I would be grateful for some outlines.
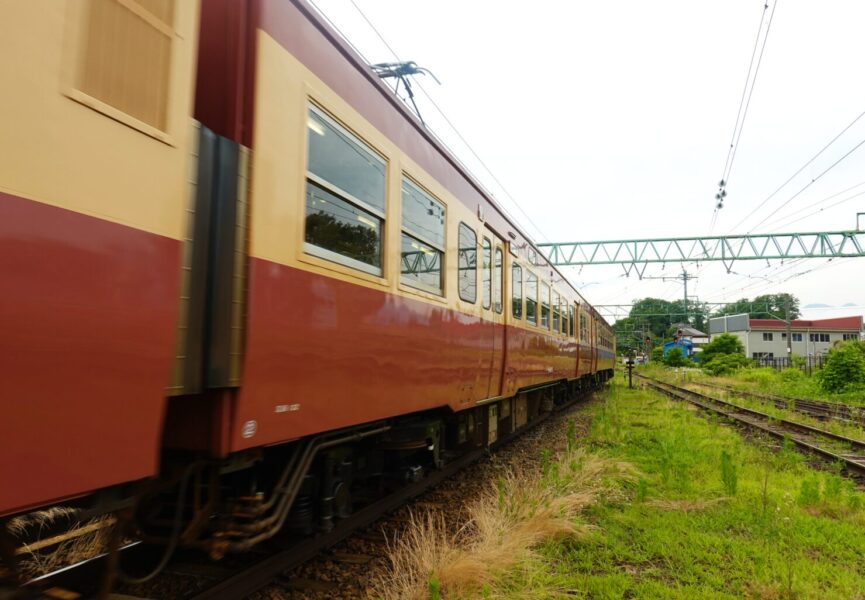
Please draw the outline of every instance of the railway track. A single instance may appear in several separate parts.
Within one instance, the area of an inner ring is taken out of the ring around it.
[[[175,576],[187,569],[192,577],[208,580],[206,587],[177,595],[188,600],[203,600],[245,597],[268,585],[281,574],[295,568],[352,535],[368,527],[413,499],[429,491],[488,454],[490,449],[484,447],[459,456],[440,469],[388,496],[364,507],[349,517],[340,521],[331,531],[303,540],[274,538],[259,551],[260,558],[240,567],[228,568],[221,563],[202,563],[206,560],[192,551],[179,551],[167,570]],[[34,592],[29,598],[67,598],[81,600],[100,597],[102,574],[108,565],[109,555],[102,555],[34,579],[25,586]],[[591,396],[591,391],[582,394],[541,415],[527,426],[500,438],[491,448],[495,450],[519,438],[548,420],[551,416],[564,411]],[[154,550],[141,544],[132,544],[122,552],[121,560],[125,563],[152,563],[156,561]],[[148,600],[162,596],[128,586],[120,588],[125,600],[135,599]],[[183,565],[176,569],[171,568],[178,561]]]
[[[848,476],[859,481],[865,480],[865,442],[844,436],[812,426],[772,416],[754,409],[747,408],[722,399],[658,380],[639,374],[638,377],[649,386],[673,398],[686,401],[706,410],[723,416],[737,423],[779,439],[788,439],[799,448],[826,461],[840,463]]]
[[[821,420],[836,420],[865,427],[865,407],[859,407],[833,402],[821,401],[762,393],[738,389],[730,386],[706,382],[691,382],[695,385],[721,390],[738,395],[773,403],[776,407],[794,410]]]

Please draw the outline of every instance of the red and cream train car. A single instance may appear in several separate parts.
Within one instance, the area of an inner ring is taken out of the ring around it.
[[[147,489],[147,482],[175,481],[193,465],[219,473],[226,482],[208,490],[205,510],[223,510],[238,498],[263,497],[231,530],[246,532],[229,550],[245,547],[288,522],[302,528],[351,512],[353,491],[374,480],[416,477],[467,447],[493,443],[576,392],[598,386],[614,372],[612,329],[375,74],[303,0],[35,0],[0,4],[0,78],[6,85],[0,100],[0,268],[4,292],[0,297],[0,372],[4,390],[0,423],[0,517],[62,502],[102,508]],[[184,539],[211,540],[215,533],[196,519],[198,530],[185,532]]]

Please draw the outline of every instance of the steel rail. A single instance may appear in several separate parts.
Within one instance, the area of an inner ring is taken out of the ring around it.
[[[830,402],[793,397],[788,397],[772,394],[761,393],[748,390],[743,390],[726,385],[706,382],[692,382],[693,384],[726,391],[739,395],[773,402],[778,408],[791,408],[792,402],[792,409],[813,416],[827,418],[859,425],[865,425],[865,407],[857,407],[835,402]]]
[[[825,459],[842,463],[851,475],[855,472],[859,476],[865,475],[865,442],[857,440],[793,421],[776,418],[756,410],[750,409],[710,396],[648,377],[638,373],[638,377],[654,388],[669,396],[687,401],[702,408],[726,417],[779,439],[788,439],[796,445]],[[861,455],[839,454],[817,444],[813,438],[821,436],[862,449]],[[791,435],[791,430],[805,436],[812,436],[812,439],[804,439],[796,435]],[[772,426],[773,422],[784,427]]]

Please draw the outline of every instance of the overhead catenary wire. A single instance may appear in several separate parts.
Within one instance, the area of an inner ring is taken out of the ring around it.
[[[767,215],[749,230],[754,231],[767,221],[767,220],[786,206],[824,176],[851,155],[862,146],[865,145],[865,139],[863,139],[815,177],[783,203],[783,204]]]
[[[754,77],[750,88],[739,128],[739,133],[735,143],[726,173],[725,182],[729,182],[732,172],[737,152],[740,144],[745,122],[753,93],[756,84],[766,45],[770,32],[774,16],[779,0],[775,0],[770,15],[758,58],[756,67],[754,70]],[[768,4],[764,4],[764,14]]]
[[[766,12],[769,6],[768,0],[764,4],[743,88],[725,163],[716,198],[717,202],[714,208],[710,224],[709,235],[713,231],[717,221],[718,215],[727,193],[726,188],[728,184],[741,138],[751,100],[756,83],[774,15],[779,0],[775,0],[764,35],[763,27],[766,17]],[[758,46],[760,49],[758,56],[757,52]],[[762,45],[759,43],[762,37]]]
[[[765,19],[766,12],[769,3],[765,3],[756,35],[747,73],[738,108],[735,122],[721,179],[726,182],[728,170],[732,161],[737,134],[740,128],[740,122],[744,122],[743,109],[746,105],[745,101],[747,96],[750,103],[750,94],[748,94],[749,84],[751,80],[751,75],[754,68],[755,58]]]
[[[826,201],[826,199],[820,202],[809,205],[791,214],[766,224],[766,227],[787,227],[803,220],[807,219],[827,210],[846,203],[865,195],[865,189],[852,195],[842,199],[827,206],[822,207],[792,220],[788,220],[798,214],[814,207]],[[841,193],[833,195],[833,198],[838,196]]]
[[[845,133],[851,128],[865,115],[865,110],[858,115],[827,143],[815,154],[799,168],[770,194],[734,226],[730,231],[733,232],[772,199],[785,187],[817,159]]]
[[[542,230],[533,220],[485,162],[469,143],[460,131],[421,83],[420,81],[414,82],[441,117],[476,160],[527,221],[534,229],[541,241],[548,241]],[[355,0],[350,0],[352,5],[382,43],[398,62],[402,62],[399,55],[364,12]],[[507,209],[502,208],[507,214]],[[512,216],[508,215],[515,221]]]

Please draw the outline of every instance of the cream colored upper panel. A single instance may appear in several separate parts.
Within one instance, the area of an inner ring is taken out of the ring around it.
[[[483,237],[495,238],[477,215],[414,162],[351,106],[266,33],[258,31],[253,163],[250,255],[284,265],[288,265],[371,288],[386,289],[393,293],[411,297],[497,322],[504,322],[510,313],[510,272],[511,258],[502,240],[495,241],[503,248],[503,275],[504,305],[500,314],[482,308],[481,273],[478,272],[477,303],[465,303],[459,298],[457,277],[458,227],[463,221],[477,233],[479,259]],[[385,221],[383,232],[384,273],[381,277],[303,253],[306,177],[307,116],[311,102],[352,134],[383,157],[387,163]],[[404,173],[446,207],[445,272],[444,297],[400,284],[401,184]],[[514,325],[524,327],[525,321],[514,321]]]
[[[165,131],[155,137],[132,125],[118,112],[96,110],[82,103],[88,98],[76,93],[76,64],[84,46],[82,28],[89,4],[84,0],[0,0],[0,81],[4,82],[0,102],[0,190],[5,192],[178,239],[182,236],[185,214],[186,185],[192,130],[191,121],[197,36],[198,0],[176,1],[175,36],[173,41]]]

